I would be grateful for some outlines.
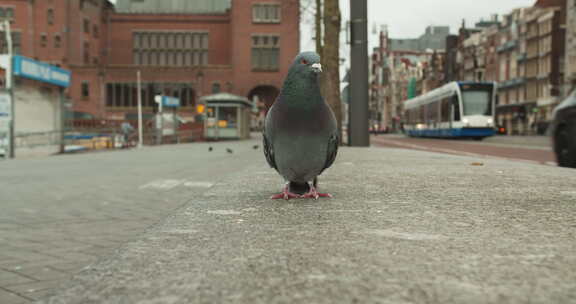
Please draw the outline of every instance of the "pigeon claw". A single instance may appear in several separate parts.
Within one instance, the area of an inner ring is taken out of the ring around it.
[[[288,200],[292,198],[300,198],[301,196],[296,194],[290,193],[283,193],[285,192],[271,196],[271,199],[283,199]]]
[[[295,194],[289,191],[289,187],[290,186],[286,185],[283,190],[282,193],[271,196],[271,199],[283,199],[288,200],[291,198],[300,198],[301,196],[297,194]]]
[[[312,198],[316,200],[320,197],[325,197],[332,198],[332,195],[327,193],[319,193],[316,189],[315,187],[311,186],[309,191],[306,193],[300,196],[302,198]]]

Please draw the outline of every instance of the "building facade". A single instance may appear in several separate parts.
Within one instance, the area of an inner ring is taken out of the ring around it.
[[[531,102],[536,102],[534,125],[538,133],[542,134],[552,119],[553,110],[561,100],[564,83],[563,77],[564,73],[566,0],[559,0],[557,1],[538,1],[526,18],[526,76],[527,82],[526,101]]]
[[[154,96],[159,94],[180,97],[181,103],[178,113],[181,117],[193,119],[196,114],[196,106],[201,96],[222,92],[244,96],[268,106],[272,104],[293,59],[299,51],[299,4],[298,0],[276,1],[250,0],[138,0],[118,0],[116,6],[106,0],[48,0],[44,1],[4,0],[0,7],[13,16],[15,49],[22,55],[63,67],[72,71],[73,79],[67,95],[71,103],[71,110],[89,113],[97,117],[113,119],[126,119],[136,114],[138,94],[142,96],[144,114],[149,115],[156,111]],[[137,79],[138,70],[141,76],[142,91],[138,92]]]
[[[416,39],[390,39],[387,30],[381,31],[380,36],[379,47],[375,48],[370,58],[371,66],[369,93],[370,124],[371,128],[395,132],[400,130],[403,110],[403,102],[410,98],[428,91],[436,87],[444,80],[445,58],[444,46],[449,32],[449,27],[428,27],[423,35]]]
[[[565,71],[564,75],[565,77],[566,88],[563,95],[568,95],[572,90],[576,89],[576,0],[567,0],[566,17],[566,45],[565,54],[566,58],[565,63]]]
[[[499,94],[498,104],[496,108],[496,120],[499,126],[503,128],[507,134],[528,134],[533,133],[534,115],[533,109],[536,105],[536,100],[526,100],[527,81],[526,80],[526,61],[527,57],[526,50],[526,32],[527,26],[526,21],[527,13],[535,9],[531,8],[521,8],[513,10],[510,14],[505,16],[500,27],[500,34],[497,40],[497,59],[498,65],[495,80],[499,82],[498,90]]]
[[[427,50],[439,50],[444,49],[446,37],[449,35],[449,26],[428,26],[425,31],[420,37],[412,39],[389,39],[389,49],[392,51],[406,51],[423,52]]]

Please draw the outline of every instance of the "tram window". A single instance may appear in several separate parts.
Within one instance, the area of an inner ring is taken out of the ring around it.
[[[460,121],[460,105],[459,100],[457,96],[453,96],[452,101],[454,112],[454,121]]]
[[[439,118],[438,115],[439,111],[438,110],[439,105],[439,101],[434,101],[434,102],[430,104],[430,112],[429,116],[432,123],[438,122]]]
[[[448,98],[444,98],[441,102],[441,120],[444,122],[450,121],[450,99]]]
[[[491,107],[490,92],[488,91],[474,90],[476,91],[463,91],[462,95],[464,106],[464,115],[476,115],[478,114],[483,115],[490,115],[491,111]]]

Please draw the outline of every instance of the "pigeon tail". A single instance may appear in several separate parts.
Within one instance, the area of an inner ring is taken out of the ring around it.
[[[302,195],[310,191],[310,187],[309,183],[305,182],[304,183],[300,182],[290,182],[289,185],[289,191],[295,194]]]

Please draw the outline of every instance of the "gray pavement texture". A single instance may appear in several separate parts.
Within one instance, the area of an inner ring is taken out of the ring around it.
[[[243,154],[241,160],[244,165],[221,179],[201,194],[193,196],[183,188],[174,187],[174,199],[188,201],[164,220],[123,245],[111,255],[84,269],[44,303],[576,303],[576,174],[574,170],[492,159],[481,159],[399,149],[371,148],[342,148],[334,167],[326,171],[320,180],[321,190],[332,193],[334,199],[275,201],[268,198],[281,189],[281,180],[265,163],[260,151]],[[169,161],[182,164],[182,160],[175,157]],[[182,176],[189,169],[182,167]]]
[[[140,150],[132,150],[47,157],[30,160],[17,160],[0,162],[0,304],[30,303],[50,295],[56,287],[69,280],[71,276],[102,257],[113,254],[116,249],[127,241],[137,238],[145,229],[163,219],[195,197],[208,190],[210,186],[226,175],[242,169],[250,163],[239,161],[247,155],[260,154],[262,151],[254,151],[248,142],[202,143],[173,146],[151,147]],[[234,154],[225,153],[227,147],[233,148]],[[213,152],[207,153],[209,145],[215,147]]]

